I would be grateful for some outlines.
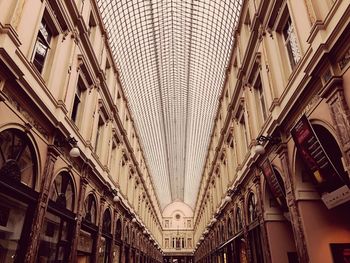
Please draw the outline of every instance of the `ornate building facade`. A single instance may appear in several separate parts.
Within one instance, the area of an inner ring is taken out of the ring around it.
[[[162,242],[161,223],[161,213],[144,158],[124,94],[120,86],[117,69],[112,59],[105,32],[95,1],[31,1],[15,0],[0,2],[0,145],[0,204],[0,262],[163,262],[160,246]]]
[[[195,262],[346,262],[349,258],[350,229],[349,178],[350,99],[349,40],[349,1],[309,1],[244,1],[239,24],[235,33],[236,40],[227,74],[226,84],[222,93],[210,147],[194,214]]]
[[[194,209],[181,202],[173,202],[162,210],[126,98],[96,0],[0,0],[0,262],[32,263],[37,262],[113,262],[117,263],[182,262],[242,262],[270,263],[345,262],[350,259],[350,109],[350,0],[251,0],[243,1],[239,22],[234,33],[235,41],[221,96],[196,202]]]

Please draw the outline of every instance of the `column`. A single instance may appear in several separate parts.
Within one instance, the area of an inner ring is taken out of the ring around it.
[[[37,254],[40,236],[41,232],[41,228],[43,224],[49,198],[49,194],[51,182],[53,177],[54,167],[57,157],[59,153],[56,147],[50,144],[48,147],[47,157],[42,177],[41,186],[41,191],[39,195],[38,201],[33,220],[33,222],[30,234],[29,243],[24,261],[26,263],[34,263]]]
[[[321,95],[324,98],[326,98],[326,101],[330,109],[332,118],[336,128],[337,136],[340,141],[339,146],[342,150],[345,162],[347,172],[350,173],[350,110],[348,105],[345,99],[344,92],[342,84],[342,79],[332,79],[328,84],[325,89]]]
[[[246,241],[246,247],[245,245],[248,261],[250,262],[252,258],[251,255],[249,240],[248,235],[247,224],[246,222],[248,217],[246,213],[245,204],[245,200],[244,196],[242,192],[239,192],[239,199],[241,206],[240,205],[241,210],[242,222],[242,226],[244,238]]]
[[[100,200],[100,207],[99,212],[100,210],[98,230],[96,237],[96,241],[94,245],[93,251],[95,251],[94,256],[92,262],[97,262],[99,255],[99,249],[101,241],[102,231],[103,220],[104,208],[106,200],[104,196],[102,196]]]
[[[76,224],[72,242],[70,260],[70,262],[76,262],[77,250],[78,243],[79,241],[79,237],[83,215],[83,210],[85,198],[86,188],[87,185],[86,174],[83,174],[83,176],[80,181],[80,187],[78,203],[77,214],[77,222]]]
[[[306,243],[300,215],[299,212],[296,201],[294,190],[295,189],[293,180],[292,179],[292,175],[290,172],[288,157],[287,147],[281,144],[278,150],[278,153],[282,163],[282,168],[285,175],[286,199],[290,213],[290,217],[296,244],[295,243],[300,262],[309,262],[309,260],[306,248]]]
[[[271,262],[271,260],[269,244],[268,240],[266,227],[263,215],[264,215],[263,198],[263,196],[261,186],[261,178],[259,170],[255,167],[255,176],[253,179],[254,184],[256,189],[257,211],[257,215],[260,227],[262,243],[262,247],[265,258],[265,262]]]

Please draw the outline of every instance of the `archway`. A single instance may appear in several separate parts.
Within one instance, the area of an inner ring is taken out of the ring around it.
[[[114,243],[115,243],[114,247],[113,256],[114,257],[113,262],[121,262],[121,256],[122,238],[122,222],[120,218],[119,217],[116,221],[115,232],[115,236]]]
[[[265,180],[264,189],[264,193],[263,197],[265,218],[265,226],[268,234],[267,237],[268,239],[271,257],[271,262],[283,262],[294,263],[298,262],[295,239],[291,222],[289,209],[287,204],[285,187],[283,178],[279,172],[275,167],[271,166],[274,174],[280,187],[282,194],[277,196],[273,192],[267,182]]]
[[[100,242],[101,242],[100,247],[101,247],[98,263],[110,263],[111,240],[112,240],[111,226],[112,222],[111,211],[107,208],[104,212],[103,216],[102,225],[102,234]]]
[[[319,124],[313,124],[312,127],[321,145],[337,173],[327,173],[311,172],[310,166],[297,150],[295,157],[294,178],[296,185],[295,191],[297,194],[297,204],[301,218],[303,218],[302,223],[306,243],[309,256],[311,262],[332,262],[338,252],[337,247],[341,242],[350,248],[350,201],[333,207],[327,207],[321,197],[336,190],[342,186],[349,183],[349,178],[343,167],[342,160],[342,154],[336,139],[328,129]],[[313,194],[308,194],[304,189],[308,189]]]
[[[91,262],[96,254],[96,251],[94,251],[96,240],[98,230],[97,221],[97,207],[95,195],[91,193],[86,197],[83,208],[83,218],[79,235],[79,240],[77,250],[77,262]]]
[[[35,190],[37,188],[38,166],[38,159],[34,145],[31,140],[28,133],[16,128],[10,128],[0,132],[0,220],[0,262],[23,262],[27,245],[29,242],[29,235],[33,219],[33,212],[36,206],[38,194]]]
[[[47,210],[40,238],[40,242],[38,256],[39,261],[60,262],[68,262],[70,252],[72,236],[75,223],[75,218],[76,216],[74,212],[75,200],[75,190],[73,180],[69,172],[65,171],[61,171],[55,178],[50,189],[48,209]]]

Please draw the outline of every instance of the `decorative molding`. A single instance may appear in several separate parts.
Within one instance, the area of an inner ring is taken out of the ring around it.
[[[22,115],[25,120],[27,120],[30,125],[36,129],[39,133],[43,135],[46,140],[50,139],[49,138],[49,132],[32,116],[34,115],[30,113],[20,105],[20,103],[14,99],[11,95],[12,94],[7,94],[7,101]]]
[[[339,68],[342,70],[349,64],[350,60],[350,47],[345,54],[339,59],[338,64]]]

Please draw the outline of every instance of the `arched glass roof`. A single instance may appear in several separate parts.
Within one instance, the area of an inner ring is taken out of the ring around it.
[[[234,39],[234,31],[240,12],[242,0],[225,0],[221,1],[199,0],[148,0],[144,1],[128,0],[97,0],[107,32],[114,58],[119,70],[121,80],[145,155],[162,208],[173,200],[179,199],[194,207],[207,152],[218,104],[218,99],[224,83],[226,71]]]

